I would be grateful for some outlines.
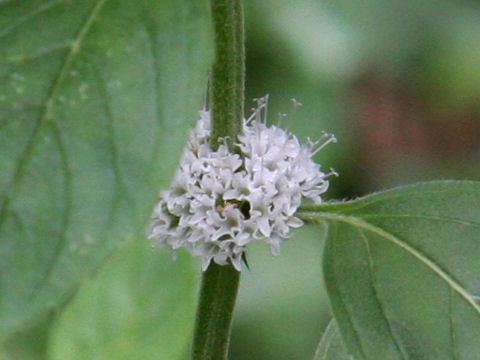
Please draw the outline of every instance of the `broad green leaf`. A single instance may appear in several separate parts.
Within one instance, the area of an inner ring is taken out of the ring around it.
[[[91,281],[86,282],[74,299],[60,315],[52,330],[50,342],[48,360],[81,360],[85,359],[118,360],[142,359],[169,360],[182,359],[188,354],[193,330],[196,284],[197,276],[193,275],[200,265],[186,252],[179,253],[178,259],[174,262],[166,251],[153,251],[146,241],[136,241],[115,254],[105,265],[97,276]]]
[[[352,358],[348,354],[338,329],[338,325],[333,318],[328,325],[322,337],[315,353],[314,360],[351,360]]]
[[[26,329],[20,333],[17,333],[9,338],[0,347],[0,359],[5,360],[45,360],[47,355],[47,351],[49,331],[55,314],[52,312],[40,322],[36,323],[34,327]]]
[[[168,185],[185,140],[188,127],[193,124],[202,101],[202,94],[212,51],[208,3],[204,1],[184,0],[173,1],[161,0],[130,1],[126,0],[12,0],[0,2],[0,325],[0,337],[37,319],[66,300],[91,270],[99,266],[105,257],[121,242],[132,240],[142,234],[159,189]]]
[[[309,207],[301,214],[305,220],[329,222],[329,234],[324,253],[324,273],[333,312],[348,350],[358,359],[378,360],[403,359],[478,359],[480,352],[480,229],[480,182],[446,181],[419,184],[372,195],[359,200],[344,203]]]

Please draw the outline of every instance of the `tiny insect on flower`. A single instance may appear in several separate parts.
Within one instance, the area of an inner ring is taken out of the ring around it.
[[[299,228],[303,223],[295,214],[304,197],[316,203],[322,202],[321,196],[328,188],[328,178],[336,172],[324,173],[312,157],[329,143],[337,141],[333,135],[324,133],[317,141],[309,141],[303,146],[294,135],[276,126],[266,126],[267,97],[258,100],[258,105],[251,117],[243,121],[242,131],[237,140],[238,153],[231,152],[225,141],[215,151],[209,146],[211,115],[209,111],[202,110],[196,127],[191,133],[178,170],[170,189],[161,193],[160,198],[154,209],[148,231],[149,238],[155,240],[157,244],[169,247],[173,251],[185,246],[192,254],[202,257],[202,269],[206,270],[212,260],[219,265],[231,264],[240,272],[247,245],[252,242],[266,242],[274,255],[279,255],[281,243],[289,237],[290,228]]]

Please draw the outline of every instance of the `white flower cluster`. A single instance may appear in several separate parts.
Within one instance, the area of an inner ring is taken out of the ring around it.
[[[268,127],[261,118],[262,104],[249,119],[244,121],[242,134],[238,136],[238,153],[231,152],[226,143],[213,150],[210,145],[210,112],[200,111],[200,119],[190,138],[171,188],[162,193],[153,213],[148,233],[149,238],[156,240],[158,244],[165,245],[174,251],[181,247],[186,247],[195,255],[202,257],[202,269],[206,270],[212,260],[221,265],[230,263],[240,272],[244,252],[249,242],[266,241],[270,246],[272,254],[279,255],[280,245],[288,237],[290,228],[296,228],[302,225],[302,221],[294,216],[304,196],[316,203],[322,202],[320,195],[327,190],[329,174],[322,173],[320,166],[311,159],[314,154],[336,138],[326,133],[316,142],[309,141],[307,145],[301,145],[295,136],[276,126]]]

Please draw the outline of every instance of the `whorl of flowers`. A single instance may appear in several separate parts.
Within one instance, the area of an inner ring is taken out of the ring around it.
[[[324,134],[319,140],[302,145],[294,135],[276,126],[267,126],[261,115],[266,106],[266,98],[261,98],[258,107],[250,118],[244,121],[242,131],[236,142],[237,152],[232,152],[225,141],[214,151],[210,145],[210,132],[211,114],[207,111],[201,111],[199,121],[191,134],[175,177],[170,189],[161,193],[160,198],[154,209],[148,232],[149,238],[156,240],[158,245],[165,245],[173,251],[184,246],[192,253],[202,258],[202,269],[206,270],[212,260],[221,265],[230,263],[240,272],[245,249],[249,243],[263,241],[269,244],[273,255],[278,255],[281,243],[288,238],[290,229],[299,227],[304,223],[294,215],[305,197],[316,203],[322,202],[320,195],[328,189],[327,177],[333,173],[324,174],[311,157],[329,143],[336,141],[332,135]]]

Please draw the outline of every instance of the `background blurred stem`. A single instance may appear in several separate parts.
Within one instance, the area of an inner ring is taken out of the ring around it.
[[[243,5],[242,0],[211,0],[215,37],[216,53],[211,78],[212,139],[211,144],[213,148],[217,148],[221,138],[225,138],[230,147],[234,151],[234,142],[241,129],[243,119],[245,66]],[[234,269],[232,265],[221,266],[213,262],[202,275],[202,279],[193,341],[192,360],[223,360],[227,359],[233,312],[239,283],[240,273]]]

